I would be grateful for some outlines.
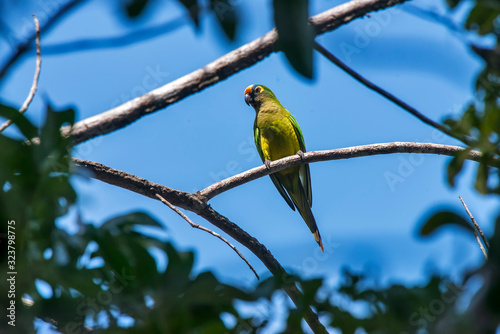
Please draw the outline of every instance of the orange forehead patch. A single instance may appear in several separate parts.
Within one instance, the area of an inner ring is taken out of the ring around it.
[[[252,89],[253,85],[251,85],[247,87],[244,92],[245,96],[247,93],[251,93],[252,91]]]

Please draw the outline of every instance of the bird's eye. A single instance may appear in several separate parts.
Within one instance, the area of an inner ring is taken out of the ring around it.
[[[257,93],[258,94],[262,92],[263,90],[263,88],[259,86],[257,88],[256,86],[255,93]]]

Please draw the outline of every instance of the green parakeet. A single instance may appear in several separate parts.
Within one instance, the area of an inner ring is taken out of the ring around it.
[[[255,143],[261,159],[266,165],[270,162],[281,158],[305,152],[305,145],[301,129],[292,114],[282,106],[272,91],[264,85],[250,85],[244,90],[245,102],[253,107],[256,112],[253,131]],[[311,210],[312,202],[312,195],[309,165],[305,164],[274,173],[270,175],[271,180],[292,210],[297,209],[313,234],[322,251],[324,251],[321,237],[315,219]]]

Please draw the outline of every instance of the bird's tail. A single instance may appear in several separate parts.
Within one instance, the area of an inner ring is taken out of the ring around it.
[[[324,248],[319,230],[318,230],[316,222],[314,216],[312,212],[311,207],[301,183],[299,181],[299,191],[294,197],[294,194],[290,194],[293,201],[296,207],[312,233],[322,252],[324,252]]]

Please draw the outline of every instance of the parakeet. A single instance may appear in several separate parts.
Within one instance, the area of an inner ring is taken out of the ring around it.
[[[272,91],[267,86],[255,84],[247,87],[244,92],[245,102],[256,110],[253,132],[254,138],[257,149],[262,160],[266,165],[271,161],[297,154],[306,152],[304,140],[300,127],[291,113],[283,107]],[[308,226],[320,248],[324,251],[322,240],[314,217],[311,210],[312,202],[312,195],[309,164],[289,168],[269,175],[271,180],[292,210],[297,209]]]

